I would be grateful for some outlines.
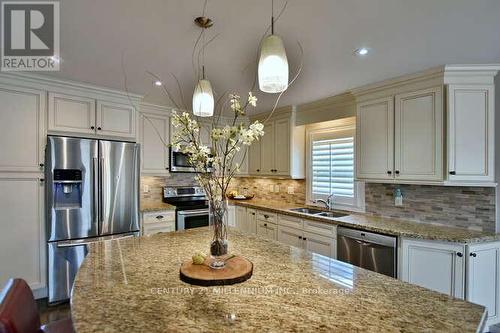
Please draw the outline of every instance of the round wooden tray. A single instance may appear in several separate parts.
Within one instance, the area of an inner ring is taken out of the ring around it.
[[[213,269],[208,266],[209,260],[208,258],[204,264],[198,265],[193,264],[191,260],[184,262],[180,268],[180,279],[185,282],[194,285],[207,286],[230,285],[243,282],[247,280],[252,276],[253,270],[253,264],[248,260],[240,256],[234,256],[226,261],[225,267],[220,269]]]

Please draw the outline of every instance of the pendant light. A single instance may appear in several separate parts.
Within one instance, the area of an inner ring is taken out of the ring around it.
[[[273,0],[272,0],[271,31],[271,35],[268,36],[262,41],[258,69],[259,87],[261,91],[268,93],[280,93],[286,90],[288,86],[289,68],[286,53],[282,39],[278,36],[274,34],[274,29]]]
[[[205,31],[203,31],[202,58],[202,77],[196,85],[193,95],[192,106],[194,115],[202,117],[209,117],[213,116],[214,110],[214,99],[211,85],[210,81],[205,78],[204,53],[204,46],[205,48],[204,37]],[[211,19],[204,17],[199,17],[194,20],[196,24],[203,29],[207,29],[213,25],[213,23]]]

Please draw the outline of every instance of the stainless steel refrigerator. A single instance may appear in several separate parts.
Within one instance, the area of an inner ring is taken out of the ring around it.
[[[46,148],[46,197],[48,256],[48,299],[50,303],[65,301],[69,298],[75,276],[87,252],[87,243],[101,241],[108,238],[131,237],[139,234],[139,145],[134,143],[75,138],[69,137],[49,136]]]

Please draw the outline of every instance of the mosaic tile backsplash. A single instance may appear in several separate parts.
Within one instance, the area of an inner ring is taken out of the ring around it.
[[[495,232],[495,188],[430,186],[418,185],[397,185],[368,183],[365,188],[366,213],[379,216],[401,218],[428,223],[439,224],[490,232]],[[403,206],[394,206],[394,192],[396,188],[400,188],[403,196]]]
[[[367,183],[365,189],[366,213],[379,216],[399,218],[426,223],[438,224],[491,232],[495,232],[495,188],[465,187],[428,186],[420,185],[399,185]],[[306,180],[298,180],[243,177],[234,179],[230,188],[243,192],[245,187],[259,199],[275,200],[298,205],[303,205],[306,200]],[[141,177],[141,200],[162,200],[162,189],[164,185],[177,186],[197,185],[193,174],[171,174],[171,177]],[[403,196],[403,206],[394,206],[394,192],[397,187],[401,189]],[[142,193],[143,185],[149,185],[149,193]],[[289,187],[293,188],[293,194],[288,194]]]

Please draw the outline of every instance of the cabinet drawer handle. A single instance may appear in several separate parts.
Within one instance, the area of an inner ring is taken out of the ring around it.
[[[456,172],[454,171],[450,171],[449,174],[452,175],[456,175]]]
[[[264,216],[266,219],[269,218],[269,215],[264,215]]]
[[[470,253],[471,258],[472,257],[476,257],[478,255],[475,253]]]
[[[387,171],[387,174],[390,175],[392,174],[392,171]]]
[[[155,217],[158,219],[162,219],[165,217],[162,215],[160,215]]]
[[[302,236],[298,236],[299,239],[302,239]]]
[[[303,240],[307,240],[307,238],[305,237],[303,237]]]
[[[463,257],[463,254],[461,252],[457,252],[457,256],[459,257]]]

